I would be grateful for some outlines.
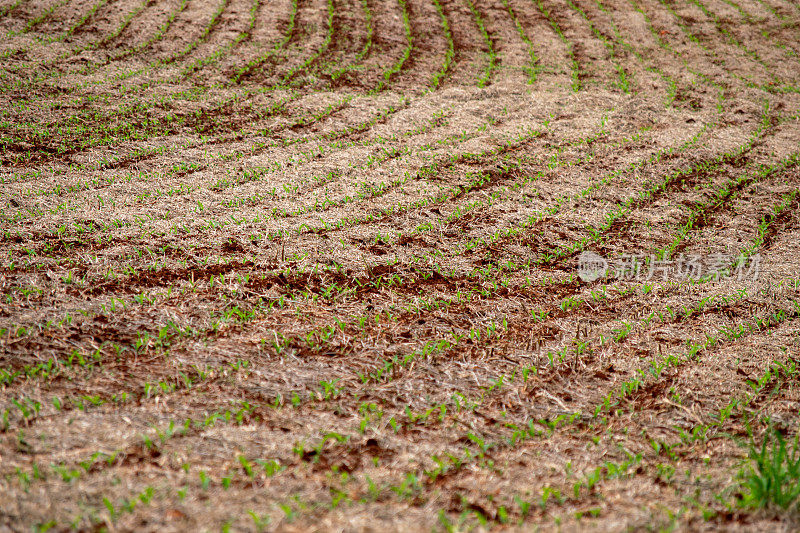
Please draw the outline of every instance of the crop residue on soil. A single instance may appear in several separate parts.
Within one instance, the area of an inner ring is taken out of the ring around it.
[[[798,433],[800,338],[800,4],[789,0],[0,0],[0,483],[0,529],[261,530],[680,529],[796,529],[797,511],[748,504],[749,444]],[[637,273],[607,270],[585,277],[587,257],[599,266],[623,264],[634,256],[646,260]],[[691,276],[661,268],[666,262],[704,270]]]

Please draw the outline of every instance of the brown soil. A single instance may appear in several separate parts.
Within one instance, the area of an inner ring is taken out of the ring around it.
[[[0,530],[399,530],[796,530],[799,509],[747,504],[748,450],[778,432],[792,440],[799,432],[800,310],[800,7],[791,1],[553,0],[218,0],[1,0],[0,5],[0,326]],[[640,277],[580,278],[578,261],[587,250],[617,264],[627,256],[691,258],[706,272],[723,267],[733,274],[693,282],[643,266]],[[731,261],[741,254],[750,258],[739,276]]]

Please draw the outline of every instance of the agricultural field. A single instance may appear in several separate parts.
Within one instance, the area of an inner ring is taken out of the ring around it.
[[[55,530],[183,531],[782,530],[799,528],[800,283],[800,3],[782,0],[0,0],[0,484],[0,532]]]

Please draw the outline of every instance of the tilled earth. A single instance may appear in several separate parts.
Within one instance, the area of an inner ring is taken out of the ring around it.
[[[0,530],[376,530],[565,529],[795,530],[796,511],[747,507],[748,450],[780,432],[789,439],[798,433],[800,323],[800,3],[788,0],[0,0],[0,416]],[[587,256],[613,268],[587,271]]]

